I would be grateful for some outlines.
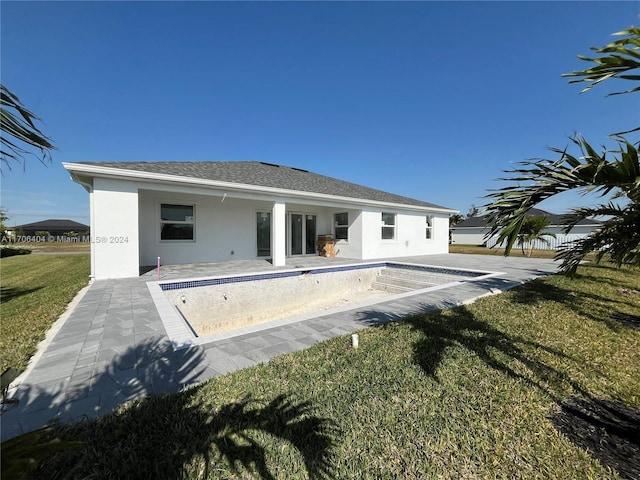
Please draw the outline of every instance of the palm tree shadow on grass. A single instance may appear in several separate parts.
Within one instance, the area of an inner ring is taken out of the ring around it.
[[[615,469],[623,478],[634,479],[640,478],[640,411],[632,409],[619,402],[591,398],[587,399],[574,396],[561,403],[559,410],[550,417],[551,423],[575,445],[589,452],[591,456],[597,459],[603,464]]]
[[[464,305],[445,311],[433,311],[423,315],[410,317],[406,320],[414,331],[418,331],[424,335],[414,344],[414,360],[427,374],[437,380],[437,373],[439,366],[446,356],[449,349],[460,346],[472,352],[487,365],[506,374],[512,378],[524,381],[530,385],[543,390],[555,398],[556,392],[564,389],[568,386],[582,393],[581,388],[564,373],[536,359],[528,351],[534,349],[559,357],[571,358],[557,349],[519,337],[509,335],[479,320]],[[515,370],[513,364],[518,364],[525,367]]]
[[[412,328],[423,335],[414,345],[414,360],[426,373],[437,381],[437,370],[451,348],[460,346],[474,353],[488,366],[513,378],[524,382],[547,393],[558,405],[558,412],[550,417],[551,423],[575,445],[587,451],[603,464],[616,470],[625,478],[640,478],[640,412],[621,403],[595,398],[567,375],[532,355],[529,350],[537,350],[552,355],[575,361],[567,355],[553,348],[502,332],[479,320],[466,307],[458,307],[447,312],[436,311],[406,319]],[[566,400],[566,392],[575,392]],[[511,365],[525,366],[516,370]]]
[[[579,294],[571,290],[549,284],[541,280],[533,280],[512,291],[511,295],[514,302],[522,304],[529,305],[545,301],[551,301],[565,304],[573,311],[589,319],[600,322],[605,322],[608,327],[615,331],[628,326],[634,327],[634,317],[622,312],[627,306],[624,297],[616,299],[592,293],[580,292]],[[579,274],[581,278],[594,282],[600,282],[600,278]],[[613,285],[623,287],[628,285],[624,283],[608,282]],[[585,299],[596,301],[586,304]]]
[[[0,287],[0,300],[4,303],[30,293],[40,290],[43,287],[27,288]]]
[[[193,384],[204,373],[203,351],[197,347],[174,352],[167,340],[151,338],[122,352],[112,364],[91,380],[91,387],[98,386],[102,396],[137,398],[127,406],[97,418],[56,426],[46,432],[45,441],[55,438],[65,441],[82,441],[84,446],[80,449],[65,450],[43,459],[35,478],[132,478],[176,479],[191,475],[193,469],[204,478],[218,478],[213,472],[224,469],[240,473],[244,471],[268,480],[275,479],[268,466],[277,464],[278,459],[271,449],[275,438],[278,445],[287,444],[298,453],[310,478],[331,478],[331,452],[338,439],[337,426],[332,420],[318,417],[311,402],[297,399],[290,395],[280,395],[270,399],[247,397],[231,403],[219,405],[207,398],[206,384],[193,386],[174,393],[177,385]],[[31,393],[26,389],[21,408],[28,412],[28,403],[38,402],[52,416],[97,393],[90,389],[72,389],[67,385],[61,388],[67,396],[67,405],[57,406],[60,396],[31,387]],[[8,445],[11,441],[3,443],[3,455]]]
[[[43,468],[41,478],[54,478],[59,472],[68,472],[68,478],[84,478],[91,475],[100,478],[132,478],[174,479],[194,476],[198,478],[219,478],[218,472],[226,470],[238,475],[247,472],[267,480],[276,478],[269,468],[269,460],[278,461],[266,443],[267,436],[293,446],[300,455],[310,478],[331,478],[330,452],[335,443],[336,431],[333,422],[313,415],[313,408],[310,402],[297,402],[286,395],[277,396],[267,403],[249,398],[215,408],[202,406],[197,397],[200,386],[176,394],[150,397],[136,403],[119,413],[108,415],[94,422],[69,426],[59,433],[62,440],[81,440],[86,446],[81,450],[67,452],[52,459]]]

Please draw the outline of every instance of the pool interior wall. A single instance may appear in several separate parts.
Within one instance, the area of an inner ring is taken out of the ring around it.
[[[425,287],[442,288],[460,281],[483,277],[494,273],[388,262],[379,263],[348,265],[310,269],[294,269],[286,271],[166,282],[149,282],[149,287],[166,329],[176,348],[183,344],[194,344],[192,339],[230,330],[242,333],[243,327],[308,313],[318,310],[318,315],[327,313],[321,310],[336,306],[336,300],[352,298],[370,305],[394,298],[389,294],[371,289],[382,269],[391,269],[418,274],[429,282]],[[182,333],[172,338],[177,330]]]
[[[291,276],[169,290],[164,293],[171,303],[176,306],[197,334],[201,336],[272,320],[276,320],[299,313],[322,309],[332,305],[342,298],[358,296],[367,291],[378,296],[385,295],[385,292],[374,291],[371,287],[379,272],[379,268],[325,273],[303,273]]]

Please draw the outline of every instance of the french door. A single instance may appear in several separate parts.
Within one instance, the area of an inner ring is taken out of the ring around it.
[[[289,213],[288,218],[288,253],[290,256],[307,255],[311,255],[316,254],[316,228],[317,218],[315,214],[295,213]]]

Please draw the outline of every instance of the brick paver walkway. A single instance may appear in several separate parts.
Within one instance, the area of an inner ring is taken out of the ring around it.
[[[503,272],[499,276],[440,290],[388,300],[365,308],[324,315],[294,323],[265,325],[253,332],[221,339],[205,345],[174,351],[147,287],[147,282],[156,280],[157,271],[153,270],[135,279],[94,281],[84,294],[55,326],[26,371],[11,389],[9,397],[19,399],[19,404],[4,411],[1,417],[2,440],[45,425],[54,420],[65,422],[99,416],[126,402],[154,393],[169,392],[239,369],[266,362],[278,355],[300,350],[327,339],[354,332],[365,327],[399,319],[411,313],[454,306],[499,290],[503,291],[536,277],[555,272],[557,264],[550,260],[471,255],[436,255],[393,260],[430,265]],[[161,267],[162,280],[236,274],[277,269],[266,261]],[[345,259],[309,258],[289,259],[289,268],[296,266],[312,267],[334,263],[348,263]]]

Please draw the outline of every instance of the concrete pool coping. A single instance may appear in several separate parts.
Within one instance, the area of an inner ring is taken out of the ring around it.
[[[109,412],[121,404],[152,394],[177,391],[185,387],[232,371],[266,362],[279,355],[307,348],[332,337],[349,334],[366,327],[400,319],[407,315],[469,303],[480,297],[507,290],[533,278],[556,272],[557,264],[552,260],[476,255],[445,254],[389,260],[460,269],[478,270],[503,273],[479,281],[467,282],[453,289],[445,288],[386,300],[363,309],[327,312],[318,317],[293,319],[290,323],[262,325],[260,329],[225,338],[221,337],[205,344],[174,351],[146,283],[157,278],[155,270],[132,279],[94,281],[75,301],[41,345],[26,371],[11,387],[8,397],[19,400],[18,406],[7,406],[2,415],[2,440],[39,428],[52,421],[67,422],[96,417]],[[209,276],[213,274],[239,274],[262,270],[274,271],[278,269],[263,261],[161,267],[161,280]],[[344,264],[355,260],[306,257],[287,260],[296,267]]]

